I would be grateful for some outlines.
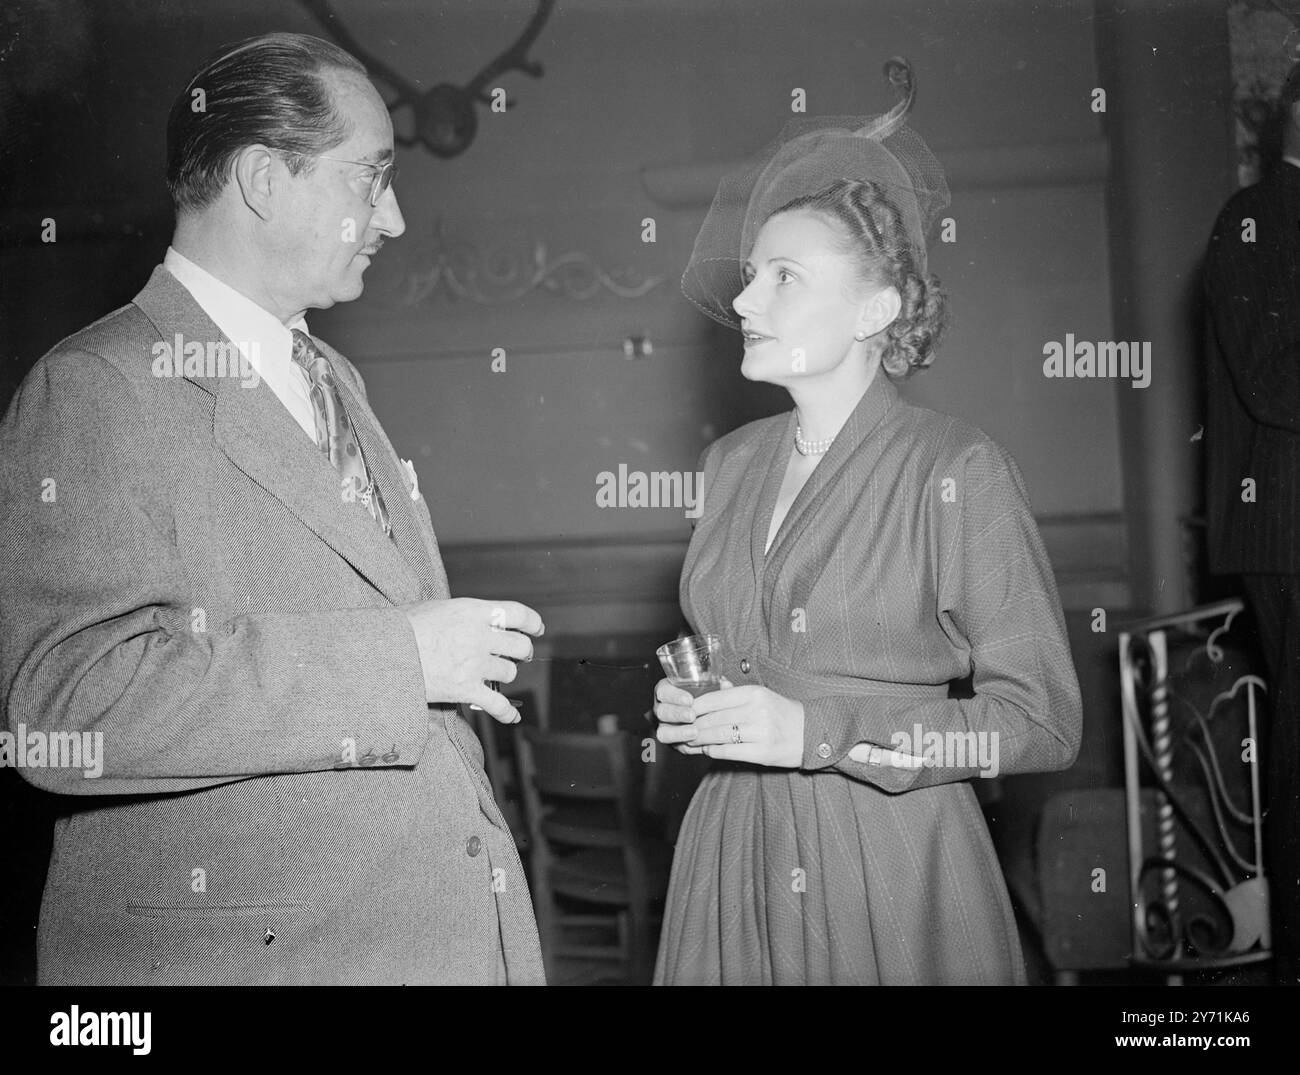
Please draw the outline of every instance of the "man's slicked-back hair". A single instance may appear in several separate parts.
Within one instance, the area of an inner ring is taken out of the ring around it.
[[[249,145],[261,144],[281,152],[291,173],[296,175],[312,165],[312,157],[339,145],[349,134],[346,122],[337,111],[321,72],[330,69],[343,69],[366,75],[365,67],[340,47],[312,36],[293,33],[269,33],[226,46],[207,59],[173,104],[167,120],[167,183],[176,211],[201,209],[214,201],[229,179],[234,156]]]

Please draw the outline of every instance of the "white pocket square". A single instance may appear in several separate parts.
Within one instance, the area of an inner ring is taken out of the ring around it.
[[[401,461],[411,482],[410,496],[412,500],[418,500],[420,496],[418,484],[418,478],[412,461],[403,459]]]

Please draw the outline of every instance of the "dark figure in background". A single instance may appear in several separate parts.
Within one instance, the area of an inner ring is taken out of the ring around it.
[[[1279,982],[1300,985],[1300,744],[1296,721],[1300,697],[1300,436],[1300,68],[1289,75],[1279,99],[1283,157],[1256,185],[1235,194],[1220,212],[1210,242],[1205,268],[1208,404],[1206,429],[1210,571],[1221,574],[1240,574],[1258,626],[1269,671],[1272,719],[1263,745],[1268,811],[1265,833],[1273,912],[1273,938]]]

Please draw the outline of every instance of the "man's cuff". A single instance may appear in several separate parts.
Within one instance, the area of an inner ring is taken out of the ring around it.
[[[431,712],[427,703],[418,646],[408,618],[401,609],[374,611],[373,620],[361,634],[371,640],[373,660],[367,660],[362,666],[371,670],[365,680],[369,703],[361,711],[365,718],[352,727],[339,730],[339,749],[332,761],[332,768],[415,767],[422,755],[429,738]]]

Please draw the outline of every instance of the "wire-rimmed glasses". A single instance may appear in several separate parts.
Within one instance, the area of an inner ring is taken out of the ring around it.
[[[369,203],[372,208],[377,206],[379,200],[396,179],[397,173],[396,161],[391,160],[382,164],[337,158],[323,154],[312,154],[315,158],[356,165],[373,169],[374,173],[369,194]]]

